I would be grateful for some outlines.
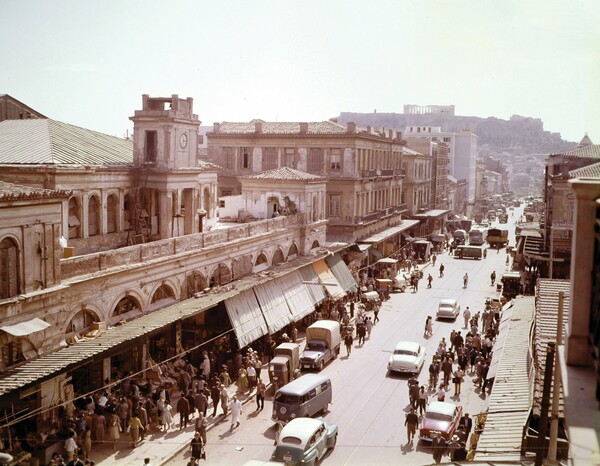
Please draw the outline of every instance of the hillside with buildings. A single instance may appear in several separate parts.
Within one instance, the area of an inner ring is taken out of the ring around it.
[[[443,131],[452,132],[459,132],[464,129],[469,129],[478,136],[479,155],[495,154],[505,152],[527,154],[544,153],[557,153],[574,148],[577,144],[562,139],[560,133],[546,131],[543,127],[543,123],[540,119],[514,115],[508,120],[492,117],[484,118],[473,116],[454,115],[454,106],[449,106],[447,111],[439,111],[436,106],[430,113],[407,113],[406,110],[414,110],[415,106],[406,106],[405,113],[372,113],[342,112],[334,120],[342,124],[353,122],[360,126],[366,126],[392,128],[401,131],[410,126],[424,126],[441,127]],[[425,108],[428,112],[430,107],[417,107],[421,109]]]

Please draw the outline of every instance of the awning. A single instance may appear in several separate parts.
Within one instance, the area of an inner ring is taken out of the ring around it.
[[[303,267],[298,270],[301,280],[306,286],[312,299],[310,301],[316,305],[320,303],[325,300],[327,296],[324,288],[318,281],[318,277],[312,265],[308,265]]]
[[[344,296],[345,294],[343,289],[339,282],[331,271],[325,260],[320,260],[312,264],[318,277],[322,284],[330,295],[335,298]]]
[[[358,244],[359,249],[364,252],[365,251],[369,249],[373,245],[369,244]]]
[[[248,289],[237,295],[230,297],[224,301],[225,306],[234,331],[238,340],[239,346],[241,348],[249,344],[258,338],[268,333],[268,328],[255,295],[252,289]]]
[[[337,254],[333,255],[334,256],[329,256],[325,259],[331,270],[333,274],[336,278],[342,287],[344,291],[356,290],[357,286],[356,281],[346,264],[341,257]]]
[[[312,292],[314,287],[321,292],[324,300],[324,291],[322,286],[314,285],[308,285],[303,282],[300,271],[296,271],[285,276],[280,279],[281,290],[284,296],[292,315],[293,321],[298,321],[315,310],[315,305],[323,300],[316,299]],[[314,280],[316,283],[316,275]]]
[[[382,253],[378,250],[374,248],[370,248],[372,249],[369,249],[369,253],[377,260],[383,258],[383,253]]]
[[[397,264],[398,262],[398,260],[397,259],[389,258],[383,258],[379,260],[378,259],[377,264]]]
[[[283,277],[266,283],[258,285],[254,288],[254,292],[262,310],[265,319],[270,333],[274,333],[280,330],[292,322],[292,314],[285,298],[284,288],[281,287],[284,284]]]
[[[358,242],[362,243],[377,243],[381,242],[402,232],[420,223],[419,220],[402,220],[397,226],[391,227],[386,229],[367,238],[363,239]]]
[[[52,325],[38,318],[35,318],[30,320],[13,325],[9,325],[0,327],[0,329],[12,335],[17,337],[26,336],[36,332],[44,330]]]
[[[492,361],[491,361],[487,376],[488,379],[495,378],[500,361],[504,352],[504,347],[509,331],[509,327],[512,315],[512,310],[511,303],[509,303],[504,306],[504,312],[503,310],[497,337],[492,348]]]

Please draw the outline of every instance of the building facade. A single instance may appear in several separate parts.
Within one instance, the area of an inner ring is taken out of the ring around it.
[[[478,137],[469,130],[463,130],[458,133],[442,131],[441,127],[425,126],[408,126],[405,130],[404,137],[427,138],[445,143],[448,148],[449,170],[449,174],[457,179],[462,179],[466,180],[467,186],[467,200],[471,201],[475,198],[476,176],[476,162],[478,158],[478,152],[477,145]]]
[[[400,222],[402,213],[406,212],[406,206],[402,201],[403,174],[402,162],[405,151],[401,134],[391,131],[375,132],[371,128],[361,129],[350,123],[345,126],[330,121],[303,123],[277,123],[253,120],[249,122],[236,123],[230,122],[215,123],[213,130],[207,133],[208,143],[208,161],[220,166],[219,177],[219,197],[238,195],[242,189],[238,177],[255,174],[278,168],[287,167],[322,177],[326,180],[327,191],[325,201],[326,216],[329,222],[327,231],[328,241],[341,241],[354,242]]]
[[[427,154],[431,156],[431,185],[430,194],[431,192],[430,207],[433,209],[448,209],[448,147],[443,143],[438,141],[434,141],[433,138],[422,138],[406,137],[407,147],[422,154]]]

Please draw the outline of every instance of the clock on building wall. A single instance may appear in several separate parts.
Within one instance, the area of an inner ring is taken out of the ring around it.
[[[179,141],[181,149],[182,148],[186,148],[188,143],[188,137],[187,133],[182,133],[180,136]]]

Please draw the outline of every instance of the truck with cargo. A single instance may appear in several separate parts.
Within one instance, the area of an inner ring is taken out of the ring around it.
[[[340,323],[333,320],[319,320],[306,329],[306,345],[301,355],[300,360],[303,369],[315,369],[322,370],[326,363],[338,356],[340,349],[341,342]]]
[[[488,228],[487,239],[488,243],[492,248],[499,247],[504,247],[508,242],[508,230],[499,228]]]
[[[282,343],[274,349],[274,356],[271,360],[268,371],[271,384],[275,387],[275,391],[280,387],[287,384],[292,380],[300,376],[300,348],[298,344],[294,343]]]

